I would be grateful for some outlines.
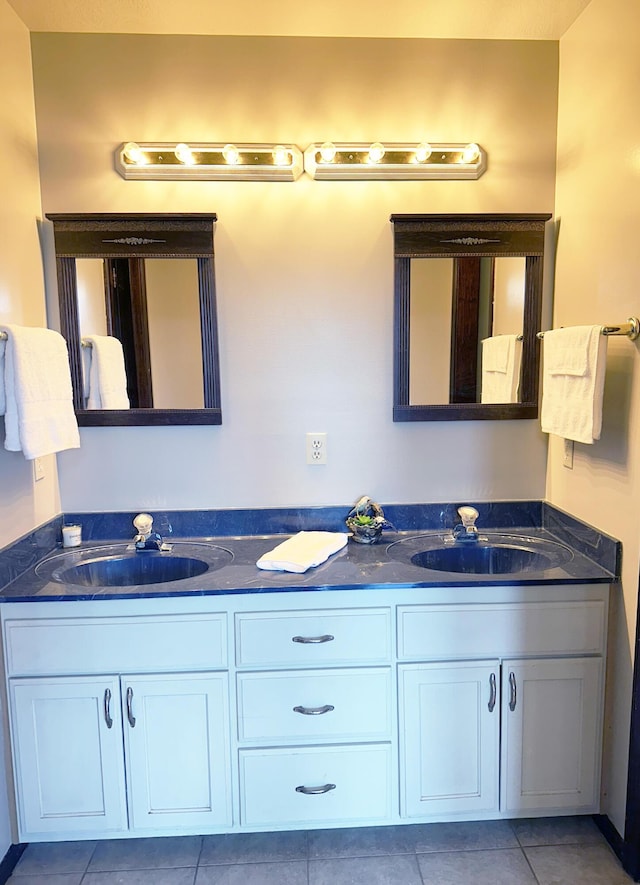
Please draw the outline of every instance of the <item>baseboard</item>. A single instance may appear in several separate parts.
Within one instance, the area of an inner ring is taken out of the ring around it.
[[[601,814],[593,815],[594,821],[621,862],[623,861],[624,849],[624,841],[607,815]]]
[[[624,840],[610,820],[608,815],[593,815],[593,819],[614,852],[620,861],[626,873],[636,882],[640,881],[640,854],[637,848]]]
[[[11,876],[20,858],[27,846],[27,843],[14,844],[10,846],[4,857],[0,862],[0,885],[5,885]]]

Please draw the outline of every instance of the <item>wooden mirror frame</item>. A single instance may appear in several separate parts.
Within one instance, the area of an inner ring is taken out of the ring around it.
[[[212,213],[189,214],[47,214],[46,218],[53,222],[56,259],[61,332],[68,343],[75,410],[79,426],[120,426],[222,424],[221,410],[213,237],[217,215]],[[76,262],[77,258],[128,259],[161,258],[197,258],[203,374],[204,409],[179,409],[134,408],[126,410],[91,410],[83,408],[83,377],[77,289]]]
[[[541,321],[544,242],[545,223],[551,218],[551,214],[499,214],[423,215],[393,214],[390,219],[394,227],[394,347],[393,422],[424,421],[533,419],[538,417],[538,394],[540,342],[536,337]],[[521,401],[517,403],[495,404],[478,403],[430,404],[411,404],[409,388],[410,372],[410,281],[411,259],[445,257],[453,258],[484,257],[522,257],[526,258],[523,328],[522,374],[520,387]]]

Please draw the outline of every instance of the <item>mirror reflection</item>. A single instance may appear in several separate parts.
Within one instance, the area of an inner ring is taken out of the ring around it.
[[[54,227],[61,332],[67,340],[76,413],[79,425],[221,424],[213,239],[214,213],[181,214],[176,215],[114,214],[47,215]]]
[[[109,404],[95,405],[96,399],[91,396],[90,378],[96,347],[89,346],[95,336],[110,336],[121,345],[126,375],[126,392],[132,408],[204,409],[197,265],[196,259],[143,259],[143,274],[133,274],[130,262],[136,259],[87,259],[76,260],[79,325],[83,354],[83,408],[110,408]],[[141,280],[145,283],[143,291],[134,294],[131,287]],[[135,340],[140,335],[145,335],[145,342]]]
[[[545,225],[551,214],[519,215],[511,214],[475,215],[391,215],[394,231],[394,421],[536,418],[538,410],[539,343],[535,336],[540,327]]]
[[[438,258],[412,260],[410,271],[410,351],[409,400],[411,404],[488,403],[519,402],[525,291],[525,259],[521,257],[470,259]]]

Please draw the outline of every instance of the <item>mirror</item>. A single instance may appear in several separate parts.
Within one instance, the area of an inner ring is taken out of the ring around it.
[[[48,214],[54,228],[61,329],[68,345],[76,413],[79,425],[221,424],[213,239],[215,214],[164,215]],[[89,392],[90,366],[95,357],[92,336],[107,336],[120,342],[126,380],[125,409],[120,397],[119,408],[104,408]]]
[[[502,215],[391,215],[394,231],[394,421],[537,418],[539,349],[536,333],[540,327],[545,223],[551,215]]]

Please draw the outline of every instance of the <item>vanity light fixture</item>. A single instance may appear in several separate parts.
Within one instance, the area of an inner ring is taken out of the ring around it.
[[[415,144],[384,144],[377,142],[369,145],[365,144],[325,142],[311,145],[304,151],[304,170],[316,180],[383,179],[395,180],[424,179],[442,180],[449,179],[478,179],[487,168],[487,154],[477,143],[462,143],[430,144],[426,142]]]
[[[126,142],[115,150],[115,168],[122,177],[128,180],[239,180],[294,181],[303,173],[303,154],[297,146],[289,144],[259,144],[147,143]]]

